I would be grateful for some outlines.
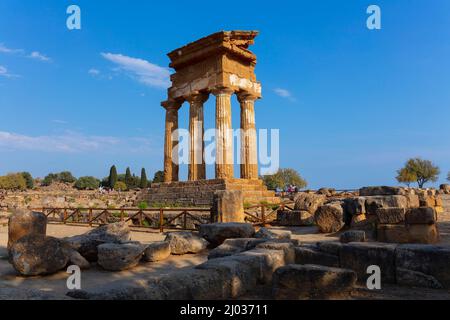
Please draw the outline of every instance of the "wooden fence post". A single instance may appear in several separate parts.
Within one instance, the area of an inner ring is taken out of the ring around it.
[[[161,233],[163,233],[164,230],[163,229],[164,220],[163,213],[163,208],[160,208],[159,216],[160,232]]]

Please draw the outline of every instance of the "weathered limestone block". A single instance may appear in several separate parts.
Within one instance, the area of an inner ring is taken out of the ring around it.
[[[284,253],[284,263],[286,264],[290,264],[295,263],[295,257],[296,257],[294,244],[291,244],[293,243],[268,241],[257,245],[256,248],[261,249],[278,250],[282,250]]]
[[[321,299],[339,296],[343,294],[347,294],[355,285],[357,280],[357,276],[355,272],[351,270],[341,269],[309,264],[303,265],[291,264],[277,269],[273,278],[273,298],[281,300],[287,300],[319,298]]]
[[[353,270],[358,274],[358,280],[364,283],[369,275],[367,273],[367,268],[372,265],[376,265],[380,267],[381,273],[381,283],[395,283],[395,251],[396,245],[390,244],[362,242],[352,243],[343,245],[340,251],[340,267]]]
[[[410,243],[433,244],[440,242],[440,236],[436,224],[429,225],[423,224],[412,224],[407,226],[409,238]]]
[[[248,256],[257,257],[260,265],[260,270],[258,274],[258,279],[260,283],[265,284],[271,283],[273,274],[278,268],[287,264],[286,259],[290,259],[289,256],[286,256],[285,249],[279,247],[276,249],[267,249],[257,248],[237,254],[236,256]]]
[[[319,251],[333,255],[338,256],[339,256],[340,250],[341,249],[343,244],[339,242],[333,241],[319,241],[321,242],[317,242],[315,246]]]
[[[72,265],[77,265],[81,269],[83,270],[88,269],[90,268],[90,264],[88,260],[83,257],[79,252],[73,249],[70,249],[69,252],[69,264]]]
[[[364,214],[366,213],[365,204],[366,199],[363,197],[353,197],[349,198],[344,199],[344,208],[346,212],[350,215],[357,215]]]
[[[404,286],[415,287],[423,287],[435,289],[443,289],[443,285],[432,276],[419,272],[401,268],[396,268],[396,274],[397,284]]]
[[[83,234],[70,237],[63,238],[71,247],[79,252],[83,257],[89,261],[97,261],[97,249],[98,245],[106,243],[118,243],[125,242],[130,240],[130,230],[128,226],[125,222],[118,222],[104,225]]]
[[[188,231],[182,231],[178,232],[172,232],[168,233],[164,241],[169,242],[171,254],[177,255],[181,255],[189,253],[197,253],[201,251],[206,249],[208,245],[207,241],[198,235]]]
[[[339,256],[325,252],[320,251],[311,247],[301,247],[295,247],[295,264],[313,264],[326,266],[333,267],[339,267]]]
[[[448,290],[450,287],[450,274],[448,267],[450,264],[450,246],[442,246],[419,244],[406,244],[404,245],[398,245],[396,252],[396,264],[397,268],[405,269],[422,273],[433,277]]]
[[[380,208],[390,208],[394,207],[399,208],[408,208],[408,201],[406,196],[400,195],[391,195],[389,196],[366,196],[366,210],[369,215],[371,214],[376,215],[376,210]]]
[[[97,263],[106,270],[115,271],[125,270],[134,267],[138,264],[141,259],[145,249],[144,245],[137,243],[131,242],[129,243],[110,243],[102,244],[98,246],[98,259]]]
[[[421,207],[419,208],[415,208],[409,209],[406,211],[405,220],[406,224],[434,224],[436,221],[436,213],[433,207]]]
[[[255,234],[255,238],[274,239],[290,239],[293,232],[289,231],[284,231],[280,230],[274,231],[264,227],[261,227]]]
[[[314,223],[314,219],[313,215],[309,212],[304,210],[291,210],[293,211],[285,210],[279,210],[277,213],[277,221],[279,225],[286,226],[308,226],[313,224]]]
[[[406,193],[405,189],[403,188],[398,187],[382,186],[376,186],[372,187],[364,187],[360,189],[359,190],[359,195],[362,196],[381,196],[400,195],[405,195]]]
[[[9,216],[8,227],[8,242],[7,247],[9,252],[11,246],[18,240],[23,237],[29,235],[37,235],[46,236],[47,218],[44,214],[27,210],[17,209]]]
[[[71,250],[64,242],[56,238],[38,234],[32,234],[21,238],[12,244],[10,248],[11,262],[15,270],[22,275],[29,276],[52,274],[62,269],[68,264],[70,256]]]
[[[377,227],[377,241],[381,242],[392,243],[406,243],[410,242],[409,232],[407,228],[404,224],[379,224]]]
[[[150,262],[154,262],[164,260],[168,258],[170,256],[171,252],[170,246],[170,242],[166,241],[160,241],[158,242],[154,242],[148,245],[145,250],[144,253],[144,260]]]
[[[245,245],[244,247],[222,243],[222,244],[210,251],[208,255],[208,259],[212,259],[224,257],[236,254],[242,252],[246,250]]]
[[[336,190],[333,188],[320,188],[317,192],[317,194],[321,194],[330,197],[328,196],[332,196],[336,194]]]
[[[377,220],[378,218],[378,223],[383,224],[395,224],[399,223],[404,222],[405,218],[406,210],[405,208],[380,208],[376,210]]]
[[[319,228],[320,232],[325,233],[330,233],[339,231],[344,225],[343,216],[343,210],[341,202],[331,202],[333,203],[326,204],[319,207],[314,217],[316,223]]]
[[[340,241],[341,243],[358,242],[365,242],[366,240],[366,234],[364,231],[360,230],[351,230],[343,232],[340,236]]]
[[[317,210],[321,205],[325,203],[326,199],[326,195],[321,195],[309,193],[300,193],[295,196],[294,201],[295,202],[294,209],[297,210],[303,211],[307,211],[311,214],[314,215]]]
[[[440,187],[440,191],[441,189],[444,193],[445,194],[450,194],[450,184],[441,184]]]
[[[212,213],[211,212],[213,222],[244,222],[245,220],[244,208],[243,207],[244,200],[242,191],[238,190],[219,190],[214,192],[213,200]]]
[[[411,208],[415,208],[420,207],[420,203],[419,196],[415,194],[414,194],[409,193],[404,196],[407,198],[408,207]]]
[[[421,207],[434,207],[436,204],[436,200],[435,196],[425,195],[421,196],[420,195],[420,200],[419,202]]]
[[[233,238],[249,238],[255,236],[255,229],[252,224],[246,223],[229,222],[227,223],[219,223],[203,224],[199,226],[199,232],[200,236],[207,240],[213,247],[217,246],[223,243],[226,239]]]

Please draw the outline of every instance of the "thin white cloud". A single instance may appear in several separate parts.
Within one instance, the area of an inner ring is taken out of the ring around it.
[[[92,68],[88,70],[88,74],[92,75],[93,76],[97,76],[101,73],[100,72],[98,69]]]
[[[18,53],[22,53],[25,51],[22,49],[12,49],[7,47],[2,43],[0,43],[0,53],[6,53],[13,54]]]
[[[67,121],[58,119],[55,119],[51,121],[54,123],[61,124],[67,124]]]
[[[151,87],[162,88],[166,88],[170,86],[170,73],[169,69],[159,66],[148,61],[143,59],[126,56],[121,54],[105,53],[101,53],[102,57],[116,64],[119,71],[122,71],[144,85]]]
[[[0,77],[11,78],[16,78],[20,76],[18,75],[17,75],[9,73],[8,69],[5,67],[1,65],[0,66]]]
[[[292,101],[296,100],[295,99],[291,93],[291,92],[286,89],[280,88],[275,88],[274,91],[278,96],[288,99]]]
[[[0,150],[15,150],[30,151],[47,152],[66,153],[101,152],[106,153],[141,152],[150,152],[154,149],[152,139],[139,137],[127,138],[108,136],[87,135],[71,131],[67,131],[59,135],[50,135],[32,136],[10,132],[0,131]]]
[[[51,59],[45,55],[37,51],[34,51],[29,55],[26,57],[38,60],[47,62],[51,61]]]

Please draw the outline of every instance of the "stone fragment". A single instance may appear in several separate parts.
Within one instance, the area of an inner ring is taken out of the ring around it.
[[[281,210],[277,211],[277,221],[279,225],[286,226],[309,226],[313,224],[314,223],[314,219],[313,215],[309,212],[304,210]]]
[[[7,245],[8,251],[13,244],[18,240],[23,237],[29,235],[39,235],[46,236],[47,218],[44,214],[38,212],[34,212],[29,210],[19,209],[15,209],[9,218],[8,225],[8,241]]]
[[[450,264],[450,246],[444,246],[420,244],[405,244],[403,245],[399,245],[396,250],[396,259],[395,261],[397,268],[405,269],[422,273],[433,277],[448,290],[450,287],[450,273],[447,268]]]
[[[320,251],[326,253],[337,256],[339,256],[339,252],[342,246],[342,243],[334,241],[319,241],[321,242],[317,242],[315,247]]]
[[[113,271],[119,271],[129,269],[136,266],[142,258],[143,253],[145,249],[145,246],[141,244],[130,242],[132,243],[110,243],[102,244],[98,246],[98,259],[97,263],[106,270]]]
[[[376,210],[377,220],[378,218],[378,223],[383,224],[395,224],[399,223],[404,222],[405,218],[406,209],[404,208],[379,208]]]
[[[357,215],[364,214],[366,213],[365,204],[366,199],[363,197],[353,197],[349,198],[344,199],[344,207],[346,212],[350,215]]]
[[[106,243],[118,243],[125,242],[130,240],[130,230],[128,226],[125,222],[118,222],[104,225],[87,232],[84,234],[63,238],[63,240],[70,244],[71,247],[76,250],[86,259],[91,262],[97,260],[97,246]]]
[[[144,260],[150,262],[154,262],[163,260],[167,259],[170,255],[171,254],[170,243],[167,241],[161,241],[157,242],[154,242],[148,245],[145,250],[144,253]]]
[[[407,243],[410,241],[409,232],[407,228],[404,224],[379,224],[377,227],[377,241],[381,242],[392,243]]]
[[[436,221],[436,214],[435,210],[431,207],[421,207],[419,208],[414,208],[408,209],[405,216],[405,220],[406,224],[434,224]]]
[[[290,264],[295,263],[295,257],[296,257],[294,244],[291,244],[293,243],[268,241],[257,245],[256,248],[261,249],[278,250],[282,250],[284,253],[284,263],[286,264]]]
[[[38,234],[34,234],[22,237],[11,245],[10,251],[11,255],[11,261],[14,269],[22,275],[29,276],[52,274],[62,269],[68,264],[70,256],[70,247],[59,239]]]
[[[295,210],[306,211],[314,215],[316,211],[319,207],[320,206],[325,203],[326,199],[326,195],[321,195],[309,193],[302,193],[304,192],[297,194],[294,199],[295,204],[294,207]]]
[[[164,240],[170,243],[170,248],[171,254],[180,255],[190,253],[197,253],[201,251],[206,249],[208,245],[207,241],[198,235],[188,231],[182,231],[178,232],[169,232]]]
[[[212,213],[212,221],[217,222],[245,222],[244,206],[243,208],[244,200],[242,191],[238,190],[219,190],[214,192],[213,200]]]
[[[380,266],[381,274],[381,283],[395,283],[395,251],[396,245],[392,244],[361,242],[356,242],[343,245],[340,251],[340,267],[353,270],[358,274],[358,280],[365,283],[369,275],[367,272],[367,268],[372,265]]]
[[[331,254],[320,251],[311,247],[301,247],[295,247],[295,264],[311,264],[322,265],[332,267],[339,267],[339,256]]]
[[[362,196],[383,196],[398,195],[402,195],[406,194],[405,188],[386,186],[375,186],[373,187],[364,187],[360,189],[359,190],[359,195]]]
[[[90,264],[89,261],[84,258],[78,251],[71,249],[69,252],[69,264],[78,266],[79,268],[83,270],[88,269],[90,268]]]
[[[343,232],[340,236],[340,241],[341,243],[358,242],[365,242],[366,240],[366,235],[364,231],[360,230],[351,230]]]
[[[199,226],[199,232],[200,236],[204,238],[214,247],[219,245],[223,243],[226,239],[233,238],[249,238],[255,236],[255,230],[252,224],[246,223],[228,222],[230,223],[219,223],[203,224]]]
[[[314,217],[316,223],[319,228],[320,232],[325,233],[330,233],[339,231],[344,225],[343,216],[343,210],[341,202],[331,202],[333,203],[326,204],[319,207]]]
[[[410,243],[431,244],[439,243],[440,239],[439,232],[437,228],[436,224],[429,225],[423,224],[413,224],[407,226],[408,231],[409,241]]]
[[[277,269],[273,277],[273,286],[272,291],[274,299],[283,300],[310,299],[321,299],[341,296],[347,294],[355,285],[357,280],[357,276],[355,272],[351,270],[341,269],[309,264],[303,265],[291,264]]]
[[[404,286],[415,287],[422,287],[436,289],[443,289],[443,285],[432,276],[416,271],[400,268],[396,268],[396,274],[397,284]]]
[[[287,231],[279,230],[275,231],[264,227],[261,227],[255,234],[255,238],[274,239],[290,239],[292,234],[292,232],[291,231]]]
[[[391,207],[400,208],[408,208],[408,201],[406,196],[400,195],[391,195],[387,196],[366,196],[366,210],[369,215],[376,215],[377,209],[382,208],[393,208]]]

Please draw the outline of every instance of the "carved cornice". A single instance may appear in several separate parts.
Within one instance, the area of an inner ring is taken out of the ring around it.
[[[246,91],[241,91],[237,93],[237,98],[240,103],[242,103],[246,101],[254,101],[260,98],[260,97],[256,95]]]

